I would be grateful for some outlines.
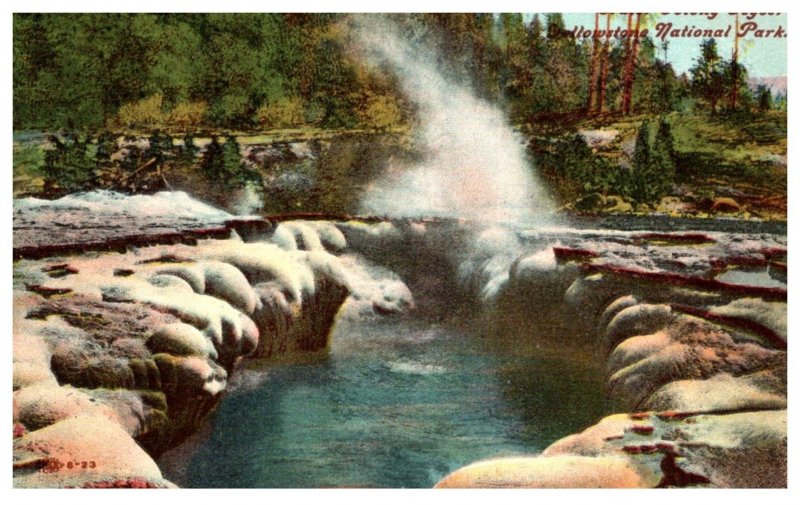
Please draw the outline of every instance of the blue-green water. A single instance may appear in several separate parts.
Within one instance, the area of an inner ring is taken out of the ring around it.
[[[194,454],[188,465],[185,486],[193,487],[317,488],[322,487],[429,487],[460,466],[489,457],[536,453],[561,437],[592,425],[605,412],[598,371],[578,360],[537,357],[535,352],[521,352],[514,346],[489,346],[480,335],[401,318],[378,321],[342,321],[337,325],[329,353],[311,363],[271,365],[261,372],[243,371],[241,377],[251,384],[233,390],[216,412],[210,436]]]

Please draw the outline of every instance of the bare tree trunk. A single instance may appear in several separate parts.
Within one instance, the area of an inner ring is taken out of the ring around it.
[[[633,86],[635,79],[635,72],[638,65],[638,54],[640,46],[640,40],[639,35],[642,21],[646,14],[638,13],[637,14],[635,29],[635,36],[633,42],[633,47],[631,65],[628,99],[628,111],[630,114],[632,107],[632,96]]]
[[[609,51],[609,37],[612,14],[608,13],[606,16],[606,27],[605,40],[602,47],[601,58],[601,73],[599,87],[599,93],[597,107],[597,112],[602,114],[605,102],[607,84]]]
[[[633,17],[633,13],[628,13],[627,22],[627,36],[625,42],[625,61],[623,74],[622,111],[623,115],[629,115],[630,111],[633,76],[635,55],[634,54],[636,46],[632,44],[633,40],[632,31]],[[637,36],[638,34],[638,28],[639,18],[637,14]],[[635,38],[638,46],[638,37]]]
[[[598,38],[599,24],[599,13],[595,13],[595,26],[592,38],[592,48],[588,86],[588,95],[586,108],[587,113],[591,113],[596,98],[596,94],[598,73],[598,67],[597,62],[599,54],[599,42]]]
[[[737,107],[738,93],[738,85],[739,69],[738,65],[739,33],[739,14],[735,13],[735,18],[734,45],[732,57],[732,87],[730,95],[730,109],[735,112]]]

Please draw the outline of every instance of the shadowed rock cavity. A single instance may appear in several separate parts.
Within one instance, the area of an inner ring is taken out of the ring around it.
[[[285,228],[295,243],[244,242],[235,234],[227,239],[197,241],[196,245],[177,244],[143,247],[124,253],[87,254],[70,258],[69,275],[50,275],[65,270],[63,263],[48,267],[49,260],[21,260],[15,263],[15,277],[36,279],[46,293],[15,292],[14,343],[15,429],[15,487],[109,486],[114,483],[168,485],[151,459],[197,430],[218,405],[238,362],[246,357],[263,359],[326,349],[333,320],[351,291],[348,274],[334,254],[344,248],[342,233],[332,224],[284,223],[269,236],[282,236],[277,230]],[[85,459],[95,462],[94,467],[54,472],[59,460]],[[77,434],[89,422],[103,428],[87,429],[92,438]],[[250,225],[252,235],[262,239],[265,231]]]

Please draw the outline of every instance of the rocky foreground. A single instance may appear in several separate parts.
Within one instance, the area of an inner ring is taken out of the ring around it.
[[[170,487],[153,459],[194,432],[222,400],[229,378],[242,358],[269,360],[326,348],[329,330],[345,300],[379,316],[412,308],[411,295],[393,270],[413,288],[440,297],[438,310],[454,310],[456,302],[481,321],[487,334],[505,342],[540,339],[568,348],[592,348],[607,365],[607,393],[617,412],[579,433],[556,442],[539,455],[474,463],[442,479],[438,487],[786,487],[786,238],[767,234],[598,232],[561,229],[525,231],[446,221],[361,222],[232,220],[212,213],[196,223],[183,222],[152,234],[141,222],[164,222],[154,216],[125,229],[116,218],[87,225],[79,217],[85,202],[75,202],[44,220],[47,208],[18,208],[15,214],[14,315],[14,486],[19,487]]]
[[[457,470],[440,481],[436,487],[786,487],[787,404],[786,237],[764,234],[690,233],[650,233],[557,229],[515,233],[500,228],[461,234],[463,245],[456,267],[460,289],[470,295],[484,322],[484,331],[514,346],[524,340],[549,338],[564,348],[590,348],[606,363],[606,393],[616,412],[580,433],[556,441],[540,455],[482,461]],[[418,258],[442,250],[442,231],[451,238],[460,234],[419,224],[408,226],[344,224],[349,245],[373,259],[402,263],[396,251],[413,251]]]

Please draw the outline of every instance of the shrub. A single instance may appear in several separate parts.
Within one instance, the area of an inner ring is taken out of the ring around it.
[[[145,158],[148,159],[155,158],[155,162],[157,165],[161,165],[172,156],[173,144],[173,139],[169,134],[163,133],[159,130],[154,130],[149,139],[149,146],[145,154]]]
[[[244,178],[243,175],[246,169],[242,161],[240,146],[234,135],[227,135],[224,143],[222,147],[223,157],[223,166],[227,180],[231,182],[243,182]]]
[[[242,160],[239,143],[233,135],[227,135],[224,144],[220,144],[218,136],[212,136],[211,142],[206,148],[200,165],[203,172],[210,182],[221,185],[225,190],[244,186],[247,181],[257,179],[258,174],[248,170]]]
[[[196,101],[192,102],[184,102],[176,105],[169,114],[167,121],[171,125],[183,128],[199,125],[204,121],[208,108],[208,104],[203,101]]]
[[[122,155],[119,161],[119,168],[124,172],[130,173],[135,171],[145,163],[146,150],[141,147],[139,140],[135,135],[125,135],[122,147]]]
[[[387,95],[370,96],[358,111],[359,121],[365,128],[381,131],[385,131],[394,126],[397,126],[402,120],[402,115],[400,107],[395,98]]]
[[[111,165],[111,156],[118,150],[117,135],[107,131],[100,134],[97,139],[97,145],[95,155],[96,163],[98,167],[107,167]]]
[[[29,175],[31,176],[42,175],[42,169],[44,162],[45,153],[38,144],[18,143],[14,141],[13,150],[13,172],[15,176],[20,175]]]
[[[322,122],[324,117],[325,111],[322,105],[318,101],[314,101],[306,105],[304,112],[304,122],[310,125],[319,126]]]
[[[317,98],[320,102],[324,112],[319,126],[325,128],[352,128],[356,126],[358,121],[355,112],[355,108],[358,96],[354,93],[344,93],[340,94],[332,94]]]
[[[220,182],[225,180],[224,155],[222,147],[217,136],[213,135],[210,142],[206,147],[201,160],[200,167],[204,175],[212,182]]]
[[[212,124],[221,126],[238,128],[251,126],[253,111],[248,96],[242,94],[230,93],[222,96],[212,103],[208,111],[207,118]]]
[[[191,167],[195,164],[198,153],[200,149],[195,143],[193,134],[187,131],[182,140],[182,145],[179,146],[177,150],[177,160],[180,165],[186,167]]]
[[[65,133],[62,139],[52,134],[49,138],[52,148],[46,151],[43,169],[46,188],[58,187],[69,192],[87,189],[96,181],[94,170],[96,161],[88,154],[88,139],[82,139],[75,133]]]
[[[607,195],[611,194],[626,195],[630,194],[630,175],[628,170],[613,163],[609,158],[594,153],[581,136],[576,134],[566,139],[553,141],[535,139],[530,146],[536,165],[551,187],[565,200],[572,200],[579,197],[596,193]]]
[[[297,126],[303,124],[305,120],[302,102],[300,98],[292,97],[288,97],[279,99],[275,101],[261,106],[256,113],[256,120],[262,127],[269,128],[279,128]]]
[[[162,110],[163,102],[163,98],[161,94],[155,94],[137,101],[123,105],[120,109],[117,116],[118,123],[124,126],[131,127],[138,127],[158,125],[163,124],[165,118]]]

